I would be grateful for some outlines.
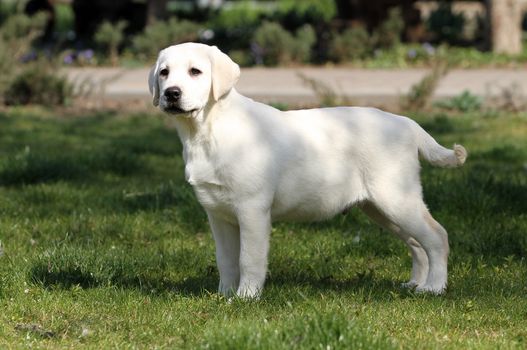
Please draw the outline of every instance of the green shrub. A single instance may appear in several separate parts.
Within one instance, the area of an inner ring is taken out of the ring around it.
[[[75,16],[71,4],[61,3],[57,3],[54,5],[55,11],[55,31],[59,33],[61,36],[65,36],[70,31],[74,31],[75,21]]]
[[[234,2],[230,7],[221,7],[217,15],[212,17],[207,26],[212,30],[214,43],[223,49],[230,51],[235,51],[241,57],[241,50],[247,50],[242,56],[247,56],[251,54],[247,49],[250,45],[253,34],[261,23],[261,19],[269,12],[265,9],[254,6],[248,1],[243,1],[239,2]],[[252,60],[249,56],[249,60],[242,60],[252,63]]]
[[[345,30],[342,34],[335,34],[329,46],[329,51],[328,55],[330,59],[336,62],[343,62],[366,58],[371,52],[371,45],[369,33],[363,27],[358,27]]]
[[[11,2],[1,1],[0,4],[0,25],[2,25],[6,20],[8,18],[16,13],[16,4],[15,2]]]
[[[124,30],[128,25],[126,21],[119,21],[114,24],[108,21],[104,21],[99,27],[94,37],[95,42],[106,49],[112,65],[116,66],[118,62],[118,50],[124,39]]]
[[[212,19],[210,24],[216,29],[235,30],[245,28],[254,28],[259,24],[260,18],[267,12],[259,8],[255,7],[248,1],[242,1],[238,3],[233,3],[233,5],[228,7],[222,7],[218,15],[213,18]]]
[[[401,37],[403,33],[404,29],[404,20],[402,17],[401,8],[395,7],[389,10],[388,14],[388,18],[383,22],[380,25],[375,32],[373,36],[373,40],[377,48],[387,49],[392,48],[400,44]]]
[[[312,48],[316,41],[316,36],[313,27],[309,25],[305,25],[297,30],[295,37],[276,22],[266,22],[258,28],[253,37],[254,43],[261,49],[263,58],[263,64],[271,66],[282,64],[289,64],[293,62],[310,62]]]
[[[39,13],[31,17],[21,14],[16,14],[8,17],[0,29],[0,39],[3,50],[0,51],[0,58],[2,61],[15,62],[17,61],[30,50],[33,40],[42,35],[45,27],[47,16],[45,13]],[[8,70],[12,70],[12,65]]]
[[[279,0],[279,11],[285,22],[292,22],[292,24],[303,23],[313,23],[328,22],[333,18],[334,18],[337,12],[336,2],[333,0],[304,0],[300,1],[292,0]]]
[[[438,101],[435,105],[438,107],[450,110],[454,110],[466,113],[467,112],[472,112],[480,110],[482,106],[483,102],[482,98],[473,94],[466,90],[459,95],[443,101]]]
[[[312,49],[315,44],[317,39],[314,27],[308,24],[305,24],[296,31],[295,36],[296,40],[295,41],[293,57],[294,61],[308,63],[306,62],[310,62],[311,58]]]
[[[144,32],[138,35],[133,38],[132,47],[135,54],[141,59],[154,59],[157,55],[160,49],[172,45],[189,41],[197,41],[199,37],[200,26],[194,22],[183,20],[179,20],[175,18],[172,18],[165,22],[157,22],[145,28]]]
[[[26,67],[16,75],[7,88],[4,94],[4,102],[8,105],[15,105],[38,104],[50,106],[57,105],[65,105],[73,96],[73,88],[66,77],[57,74],[57,70],[48,62],[42,62],[41,64],[35,63]]]
[[[445,76],[448,71],[448,65],[446,61],[442,60],[437,60],[434,65],[431,72],[427,75],[419,82],[411,87],[410,91],[405,97],[402,102],[403,109],[412,110],[420,110],[428,107],[435,91],[441,79]]]
[[[228,54],[231,59],[239,65],[243,67],[251,66],[254,62],[254,61],[250,54],[247,50],[230,50]]]
[[[353,103],[344,95],[339,93],[332,87],[324,83],[319,80],[309,77],[301,73],[296,74],[302,81],[302,82],[312,90],[316,97],[319,105],[323,107],[330,107],[346,105],[352,105]]]
[[[0,102],[13,105],[26,104],[63,105],[73,96],[73,89],[64,76],[57,74],[57,67],[47,60],[32,61],[24,64],[20,64],[28,54],[37,58],[38,54],[31,48],[32,41],[43,33],[46,20],[46,14],[38,14],[31,17],[21,14],[16,14],[11,16],[5,21],[0,29]]]
[[[278,23],[272,22],[266,22],[260,26],[254,34],[253,41],[262,49],[263,63],[266,65],[272,66],[280,64],[287,64],[291,62],[293,57],[294,37]]]

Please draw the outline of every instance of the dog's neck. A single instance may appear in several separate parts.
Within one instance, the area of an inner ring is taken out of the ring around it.
[[[198,111],[196,111],[184,116],[179,116],[175,118],[175,125],[184,149],[184,153],[189,153],[193,149],[210,149],[213,145],[214,138],[211,137],[212,129],[212,121],[223,113],[228,108],[231,103],[231,100],[239,96],[239,93],[233,88],[226,94],[217,101],[212,100],[205,107]]]

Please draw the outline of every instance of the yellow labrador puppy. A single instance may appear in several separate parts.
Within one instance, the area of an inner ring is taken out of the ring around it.
[[[423,200],[419,174],[419,156],[434,165],[442,167],[456,167],[464,164],[467,154],[462,145],[454,145],[453,150],[442,147],[416,123],[410,119],[371,108],[343,107],[288,111],[284,112],[241,95],[234,88],[240,74],[239,66],[216,47],[195,43],[186,43],[162,49],[149,75],[149,87],[153,97],[153,104],[173,116],[183,147],[186,180],[192,185],[199,201],[206,210],[215,241],[217,262],[220,275],[219,292],[226,295],[236,294],[241,297],[259,297],[266,277],[271,225],[275,220],[324,220],[356,204],[374,221],[390,230],[407,244],[413,258],[411,280],[404,285],[420,291],[443,293],[447,284],[447,258],[449,250],[447,232],[429,213]]]

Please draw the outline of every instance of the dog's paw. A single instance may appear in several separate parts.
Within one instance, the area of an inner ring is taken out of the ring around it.
[[[241,285],[238,289],[236,293],[236,298],[240,299],[249,300],[258,300],[260,297],[262,288],[251,285]]]
[[[411,289],[416,288],[419,284],[418,282],[414,280],[411,280],[407,282],[401,284],[401,287],[407,289]]]
[[[441,285],[435,286],[426,284],[422,286],[417,286],[415,290],[419,293],[428,293],[436,295],[441,295],[445,293],[446,291],[446,285]]]

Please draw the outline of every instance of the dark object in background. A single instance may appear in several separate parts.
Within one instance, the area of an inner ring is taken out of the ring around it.
[[[43,12],[47,14],[47,21],[43,35],[40,39],[45,42],[49,42],[53,38],[53,34],[55,25],[55,11],[53,6],[50,0],[30,0],[26,5],[24,11],[26,15],[32,16],[40,12]]]
[[[125,31],[128,34],[133,34],[143,30],[146,23],[146,3],[140,3],[136,1],[128,0],[114,0],[110,1],[104,0],[94,0],[90,1],[84,0],[73,0],[72,4],[72,8],[75,15],[75,30],[76,34],[79,39],[88,41],[92,39],[99,26],[106,20],[115,23],[121,20],[126,20],[128,25]]]
[[[409,37],[414,40],[416,39],[409,33],[421,23],[419,11],[413,6],[418,0],[372,0],[368,1],[356,0],[336,0],[337,10],[337,16],[346,23],[350,21],[356,23],[360,23],[371,33],[389,18],[389,10],[395,7],[400,8],[405,27],[405,37]]]

